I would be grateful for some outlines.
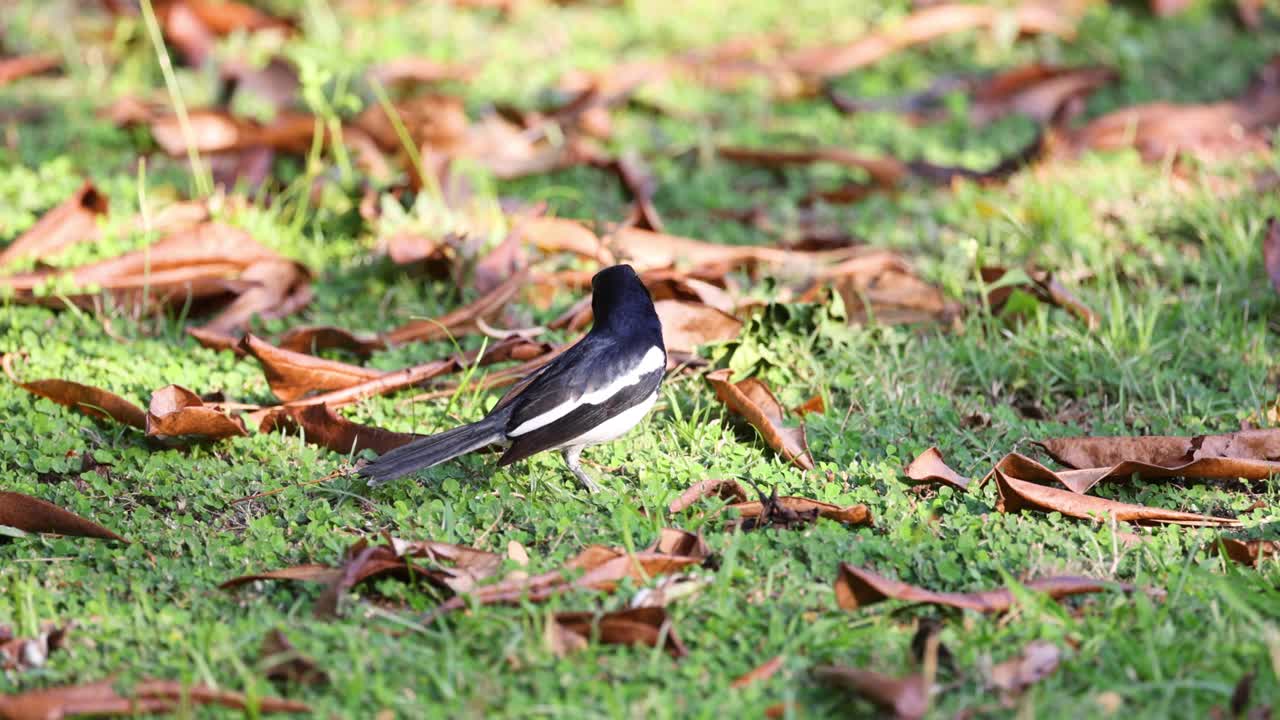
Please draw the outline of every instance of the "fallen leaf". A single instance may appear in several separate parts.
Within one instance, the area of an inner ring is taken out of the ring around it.
[[[804,403],[796,407],[792,408],[791,412],[800,417],[810,414],[822,415],[826,413],[826,407],[824,397],[820,394],[816,394]]]
[[[656,181],[648,167],[634,153],[627,153],[600,163],[600,166],[616,175],[630,197],[632,204],[631,212],[633,221],[629,224],[637,228],[662,233],[663,229],[663,222],[653,202],[653,196],[656,190]]]
[[[434,319],[413,321],[379,336],[361,336],[339,328],[329,327],[311,327],[295,328],[284,335],[279,342],[279,347],[297,352],[312,353],[325,349],[345,349],[362,354],[411,342],[427,342],[460,337],[480,332],[476,320],[492,320],[529,280],[528,272],[519,272],[510,277],[500,285],[468,305]]]
[[[322,392],[346,388],[382,377],[385,372],[279,348],[251,334],[246,334],[240,342],[240,349],[258,360],[273,395],[285,402],[299,399],[313,392]]]
[[[1011,608],[1016,600],[1012,591],[1006,588],[977,592],[965,593],[932,591],[879,575],[871,571],[841,562],[835,585],[837,604],[842,609],[853,610],[888,599],[947,606],[984,613],[1002,612]],[[1044,593],[1055,599],[1080,594],[1093,593],[1116,589],[1128,592],[1133,590],[1132,585],[1071,576],[1056,576],[1023,582],[1022,586],[1030,591]]]
[[[53,534],[113,540],[125,543],[129,541],[104,527],[45,501],[19,493],[0,491],[0,525],[16,528],[24,532]]]
[[[310,713],[310,707],[302,702],[270,697],[258,697],[251,701],[240,693],[213,689],[203,685],[188,685],[175,681],[146,679],[136,683],[128,693],[117,693],[112,679],[75,686],[62,686],[33,690],[18,694],[0,695],[0,716],[8,720],[57,720],[68,717],[172,713],[183,707],[202,705],[216,705],[244,711],[251,707],[262,713]]]
[[[1111,150],[1135,148],[1146,161],[1155,162],[1183,153],[1207,159],[1228,157],[1268,149],[1271,131],[1280,121],[1280,75],[1276,71],[1277,59],[1272,59],[1243,94],[1235,99],[1203,104],[1186,104],[1155,102],[1122,108],[1098,117],[1087,124],[1065,134],[1062,148],[1071,154],[1087,150]]]
[[[380,455],[424,436],[418,434],[395,432],[376,427],[357,424],[336,413],[329,404],[311,404],[294,407],[275,408],[264,415],[259,426],[259,433],[273,433],[300,428],[306,441],[342,454],[354,454],[370,448]]]
[[[1245,540],[1224,537],[1218,539],[1211,549],[1222,552],[1228,557],[1238,563],[1251,567],[1257,567],[1266,559],[1280,555],[1280,540]]]
[[[385,86],[393,86],[399,84],[414,85],[435,84],[443,81],[470,80],[482,67],[479,62],[456,63],[444,63],[418,56],[408,56],[382,62],[367,68],[366,77]]]
[[[1001,284],[987,295],[987,301],[993,313],[997,314],[1001,313],[1016,289],[1029,293],[1042,302],[1064,309],[1082,321],[1092,330],[1099,326],[1101,320],[1093,311],[1056,280],[1051,272],[1029,269],[1025,271],[1030,282],[1014,284],[999,283],[1010,272],[1004,267],[982,267],[979,272],[985,285]]]
[[[198,436],[213,440],[236,436],[244,436],[248,434],[243,421],[239,418],[233,418],[221,411],[205,405],[198,395],[177,385],[169,385],[153,393],[146,419],[146,433],[148,437]]]
[[[4,85],[18,79],[45,72],[60,67],[61,59],[58,55],[51,53],[46,53],[4,58],[0,58],[0,86]]]
[[[1093,437],[1053,438],[1036,442],[1056,460],[1074,469],[1053,473],[1036,464],[1026,465],[1021,456],[1013,456],[1023,467],[1016,476],[1023,479],[1059,482],[1073,491],[1083,493],[1103,479],[1128,477],[1135,474],[1150,478],[1178,477],[1263,480],[1280,472],[1280,429],[1258,429],[1226,434],[1185,437],[1169,436]]]
[[[186,125],[176,114],[162,114],[131,118],[125,125],[141,122],[148,126],[156,143],[167,155],[177,158],[185,158],[190,149],[206,154],[232,153],[264,148],[291,155],[304,156],[313,144],[317,127],[317,119],[309,114],[287,111],[278,113],[269,123],[261,123],[254,120],[234,116],[223,110],[202,109],[188,112]]]
[[[749,497],[745,488],[739,481],[732,479],[709,479],[695,483],[668,504],[668,512],[675,513],[683,511],[702,499],[710,497],[716,497],[720,499],[739,503],[747,501]]]
[[[543,216],[526,219],[522,226],[522,232],[529,243],[543,253],[550,254],[565,252],[572,253],[589,260],[597,261],[604,266],[611,265],[615,262],[612,255],[597,235],[580,222],[569,219]]]
[[[298,263],[284,259],[261,261],[247,267],[239,274],[237,281],[245,286],[236,299],[203,326],[188,328],[188,332],[199,340],[204,346],[216,349],[232,349],[238,341],[240,333],[244,331],[254,316],[270,319],[288,316],[302,309],[309,303],[312,296],[309,282],[310,276],[305,267]]]
[[[1274,217],[1270,217],[1267,222],[1266,230],[1262,242],[1262,252],[1264,267],[1271,281],[1273,288],[1280,294],[1280,222]]]
[[[808,450],[803,422],[799,427],[788,427],[783,424],[784,410],[767,386],[760,379],[750,378],[734,384],[730,380],[733,370],[724,369],[711,372],[705,376],[715,390],[718,398],[733,412],[743,417],[758,430],[768,445],[776,450],[786,459],[802,469],[811,470],[816,466]]]
[[[555,614],[551,621],[557,626],[552,632],[557,638],[566,633],[577,637],[582,642],[562,641],[553,645],[553,651],[562,656],[581,648],[590,640],[595,639],[602,644],[637,645],[652,647],[662,646],[673,658],[680,658],[687,655],[687,650],[676,634],[666,610],[660,607],[641,607],[600,614],[585,612],[564,612]]]
[[[715,266],[727,271],[747,265],[758,264],[773,266],[781,270],[802,269],[810,271],[847,257],[858,249],[821,252],[799,252],[771,247],[715,244],[688,238],[623,226],[604,238],[618,262],[628,262],[639,272],[676,266],[697,268]]]
[[[1007,697],[1021,694],[1025,689],[1047,677],[1055,671],[1061,662],[1061,650],[1054,644],[1044,641],[1034,641],[1027,645],[1020,654],[993,666],[988,673],[987,682],[989,686],[1003,691]]]
[[[19,671],[43,667],[52,653],[64,647],[67,634],[74,625],[69,623],[65,625],[43,624],[36,636],[31,638],[13,637],[6,637],[6,633],[0,627],[0,670],[9,671]]]
[[[432,616],[440,615],[464,608],[470,603],[486,604],[507,603],[522,601],[541,602],[551,597],[575,590],[589,590],[610,593],[626,578],[642,583],[653,577],[674,573],[691,566],[702,564],[703,558],[687,555],[676,555],[651,551],[630,552],[601,546],[589,546],[565,564],[564,568],[535,576],[514,578],[490,585],[478,587],[443,603]]]
[[[522,272],[527,268],[529,261],[524,249],[525,241],[519,224],[517,223],[502,242],[475,264],[473,286],[478,293],[487,294],[502,285],[505,280]]]
[[[661,528],[658,538],[644,551],[691,558],[704,561],[711,556],[711,551],[701,535],[676,528]]]
[[[785,658],[781,655],[773,657],[737,678],[730,684],[730,688],[739,689],[758,682],[764,682],[776,674],[782,668]]]
[[[897,720],[917,720],[924,717],[929,708],[930,692],[924,677],[918,673],[901,678],[895,678],[872,671],[838,666],[817,666],[812,671],[820,680],[851,690],[880,708],[892,713]]]
[[[1061,474],[1056,474],[1031,459],[1016,453],[1004,456],[992,472],[997,481],[999,494],[997,509],[1002,512],[1015,512],[1026,509],[1060,513],[1067,516],[1100,522],[1113,517],[1116,521],[1142,524],[1161,523],[1197,526],[1231,527],[1241,525],[1238,520],[1130,504],[1081,494],[1068,490],[1062,490],[1019,479],[1023,477],[1041,480],[1057,480],[1062,483]]]
[[[265,634],[259,653],[259,666],[264,675],[271,681],[304,685],[324,685],[329,683],[329,675],[310,658],[300,653],[284,633],[278,629],[274,629]]]
[[[951,486],[961,491],[965,491],[970,481],[967,477],[962,476],[947,466],[939,450],[935,447],[931,447],[915,458],[904,470],[905,475],[913,481],[925,483],[939,483]]]
[[[14,383],[25,390],[98,419],[111,420],[140,429],[146,429],[147,415],[142,408],[116,394],[98,388],[60,379],[48,379],[23,382],[18,379],[12,368],[12,354],[6,354],[0,360],[7,375]]]
[[[46,214],[0,253],[0,269],[18,259],[46,260],[77,243],[97,238],[97,220],[107,213],[108,205],[107,198],[99,192],[91,182],[86,181],[72,196]]]
[[[768,498],[760,494],[761,500],[733,503],[726,508],[738,511],[741,528],[747,531],[772,527],[791,528],[804,526],[821,517],[852,525],[873,525],[869,509],[862,504],[843,507],[806,498],[788,496],[778,497],[776,485]]]
[[[742,328],[742,322],[728,313],[706,305],[678,300],[657,300],[654,305],[661,322],[664,344],[667,350],[692,352],[699,346],[711,343],[724,342],[737,338]]]

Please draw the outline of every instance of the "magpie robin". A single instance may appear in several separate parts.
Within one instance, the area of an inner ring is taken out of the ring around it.
[[[592,278],[594,327],[580,341],[510,390],[484,419],[397,447],[359,470],[372,487],[499,442],[508,446],[498,463],[502,467],[545,450],[560,449],[570,471],[592,493],[600,489],[581,468],[579,458],[584,447],[616,439],[632,429],[654,405],[667,366],[661,324],[648,290],[630,265],[616,265],[600,271]]]

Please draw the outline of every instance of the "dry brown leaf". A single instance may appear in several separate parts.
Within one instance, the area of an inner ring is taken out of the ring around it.
[[[768,445],[776,450],[786,459],[802,469],[811,470],[816,466],[808,450],[803,421],[799,427],[788,427],[783,424],[785,411],[766,385],[757,378],[749,378],[737,383],[729,381],[733,370],[724,369],[707,373],[706,378],[711,384],[720,400],[733,412],[743,417],[758,430]]]
[[[996,665],[991,668],[987,678],[988,685],[1001,691],[1008,697],[1022,693],[1025,689],[1047,677],[1055,671],[1061,662],[1061,650],[1055,645],[1045,641],[1034,641],[1027,645],[1020,654]]]
[[[740,503],[747,501],[749,497],[745,488],[740,482],[734,479],[709,479],[695,483],[669,503],[668,511],[672,513],[681,512],[704,498],[715,497],[723,500]]]
[[[826,406],[824,398],[821,394],[815,394],[804,403],[792,409],[792,413],[802,418],[806,415],[811,414],[822,415],[826,413]]]
[[[329,405],[324,403],[272,409],[263,416],[259,426],[259,433],[270,433],[298,429],[303,432],[306,441],[342,454],[358,453],[366,449],[373,449],[380,455],[424,436],[416,434],[395,432],[376,427],[357,424],[336,413]]]
[[[1098,315],[1058,282],[1051,272],[1029,269],[1025,272],[1032,282],[1018,285],[1005,285],[991,291],[986,298],[993,313],[999,314],[1004,308],[1015,289],[1024,291],[1041,301],[1063,309],[1084,322],[1091,329],[1097,329],[1100,323]],[[980,274],[985,284],[995,284],[1008,273],[1006,267],[981,267]]]
[[[1280,59],[1273,59],[1258,75],[1247,91],[1235,99],[1203,104],[1184,104],[1157,102],[1122,108],[1097,118],[1083,126],[1066,134],[1064,150],[1075,153],[1087,150],[1136,149],[1145,160],[1155,162],[1183,153],[1206,159],[1226,157],[1268,149],[1271,130],[1280,122],[1280,73],[1276,73]]]
[[[1276,292],[1280,294],[1280,222],[1274,216],[1267,220],[1266,230],[1262,240],[1262,254],[1264,267]]]
[[[328,674],[316,664],[314,660],[300,653],[284,633],[278,629],[273,629],[265,635],[259,653],[259,665],[263,675],[271,681],[304,685],[324,685],[329,683]]]
[[[986,613],[1002,612],[1011,608],[1016,600],[1014,594],[1007,588],[967,593],[932,591],[882,576],[871,571],[841,562],[835,584],[835,592],[838,606],[843,609],[853,610],[889,599],[940,605]],[[1056,576],[1028,581],[1022,584],[1027,590],[1044,593],[1055,599],[1080,594],[1094,593],[1112,589],[1117,589],[1128,592],[1133,590],[1132,585],[1071,576]]]
[[[694,555],[676,555],[647,550],[634,553],[602,546],[589,546],[566,563],[565,567],[535,576],[512,578],[492,585],[482,586],[445,602],[433,615],[443,614],[464,608],[471,602],[482,604],[509,603],[525,600],[537,602],[575,590],[589,590],[611,593],[621,581],[628,578],[637,582],[643,582],[653,577],[678,572],[688,567],[701,564],[705,559]]]
[[[236,280],[246,285],[236,298],[205,325],[188,328],[188,333],[197,338],[204,346],[216,349],[232,349],[238,343],[240,333],[246,329],[254,316],[270,319],[288,316],[304,308],[311,300],[310,276],[305,267],[298,263],[282,259],[261,261],[246,268]]]
[[[614,258],[597,235],[580,222],[575,220],[553,217],[534,217],[527,220],[522,226],[522,232],[529,244],[546,254],[554,254],[564,252],[572,253],[587,259],[597,261],[604,266],[614,264]]]
[[[317,119],[309,114],[294,112],[280,112],[269,123],[263,124],[253,120],[233,116],[222,110],[196,110],[188,113],[186,129],[177,115],[164,114],[132,119],[145,121],[156,143],[169,156],[177,158],[186,157],[190,147],[203,154],[231,153],[263,148],[292,155],[304,156],[313,144],[317,126]]]
[[[619,262],[628,262],[639,272],[669,268],[673,266],[698,268],[719,267],[724,272],[746,265],[760,264],[773,266],[781,270],[800,269],[812,272],[819,268],[859,252],[857,248],[826,252],[800,252],[770,247],[715,244],[683,237],[626,227],[618,229],[605,239]]]
[[[661,322],[664,345],[668,351],[680,351],[691,352],[701,345],[735,339],[742,329],[742,322],[726,312],[703,304],[674,300],[657,300],[654,305]]]
[[[457,63],[443,63],[424,57],[409,56],[398,58],[373,65],[366,72],[367,77],[386,86],[401,84],[410,85],[423,85],[455,80],[468,80],[481,70],[482,66],[479,62]]]
[[[25,532],[44,533],[105,539],[128,543],[129,541],[113,532],[97,524],[45,501],[19,493],[0,491],[0,525],[16,528]]]
[[[745,687],[758,682],[766,681],[777,673],[782,668],[785,658],[781,655],[773,657],[737,678],[730,684],[731,688],[737,689]]]
[[[940,483],[948,485],[962,491],[966,491],[970,480],[947,466],[939,450],[935,447],[931,447],[914,459],[905,469],[904,473],[911,480],[924,483]]]
[[[600,614],[588,612],[564,612],[555,614],[551,621],[556,627],[549,630],[552,637],[558,639],[552,643],[552,651],[561,656],[582,648],[588,641],[595,639],[602,644],[639,645],[650,647],[662,646],[673,658],[680,658],[687,655],[687,650],[677,635],[665,609],[660,607],[641,607]],[[574,636],[578,640],[568,639],[566,635]]]
[[[46,53],[4,58],[0,58],[0,86],[4,85],[18,79],[45,72],[60,67],[62,58],[52,53]]]
[[[710,549],[701,535],[676,528],[662,528],[658,537],[645,551],[691,558],[704,561],[712,555]]]
[[[1113,517],[1116,521],[1142,524],[1161,523],[1196,526],[1234,527],[1241,525],[1237,519],[1215,517],[1159,508],[1130,504],[1054,488],[1018,479],[1022,477],[1063,482],[1061,474],[1056,474],[1031,459],[1016,453],[1004,456],[992,472],[998,484],[999,498],[996,508],[1002,512],[1015,512],[1026,509],[1060,513],[1071,517],[1101,522]]]
[[[11,637],[4,627],[0,626],[0,671],[19,671],[44,667],[50,654],[63,648],[66,641],[66,636],[75,623],[70,623],[61,626],[46,622],[34,638]]]
[[[146,434],[150,437],[198,436],[214,440],[237,436],[244,436],[248,434],[243,421],[239,418],[233,418],[221,411],[205,405],[199,396],[189,390],[176,385],[170,385],[155,391],[152,395],[146,419]]]
[[[173,713],[183,706],[216,705],[244,711],[252,705],[260,713],[310,713],[310,707],[302,702],[270,697],[258,697],[252,702],[240,693],[213,689],[203,685],[185,685],[181,682],[164,680],[143,680],[134,685],[128,694],[116,693],[113,679],[75,686],[61,686],[8,695],[0,695],[0,716],[8,720],[58,720],[69,717]]]
[[[738,512],[740,525],[745,531],[770,527],[800,527],[820,517],[852,525],[873,525],[872,518],[869,510],[863,503],[845,507],[806,498],[790,496],[776,496],[776,486],[771,496],[762,500],[733,503],[726,507]]]
[[[17,259],[45,260],[80,242],[97,239],[97,218],[106,214],[108,209],[107,198],[98,191],[91,182],[86,181],[72,196],[46,214],[0,253],[0,269]]]
[[[1055,459],[1074,469],[1053,472],[1019,455],[1010,456],[1010,472],[1020,479],[1048,482],[1058,482],[1075,492],[1084,493],[1103,479],[1128,477],[1135,474],[1150,478],[1186,477],[1212,479],[1236,479],[1263,480],[1280,473],[1280,429],[1258,429],[1226,434],[1185,437],[1171,436],[1095,437],[1053,438],[1037,442]]]
[[[630,197],[632,203],[630,227],[662,233],[664,228],[661,217],[653,203],[653,196],[656,190],[656,181],[648,167],[634,153],[627,153],[597,164],[616,175]]]
[[[1280,555],[1280,540],[1245,540],[1224,537],[1219,538],[1213,549],[1217,550],[1220,546],[1222,552],[1228,557],[1238,563],[1251,567],[1258,567],[1263,560]]]
[[[818,666],[812,671],[820,680],[851,690],[882,709],[892,713],[895,720],[919,720],[929,711],[930,692],[924,677],[918,673],[901,678],[893,678],[873,671],[837,666]]]
[[[299,399],[313,392],[323,392],[345,388],[382,377],[385,372],[279,348],[251,334],[247,334],[241,340],[239,348],[259,361],[271,391],[279,399],[287,402]]]
[[[361,336],[339,328],[327,327],[311,327],[295,328],[284,335],[279,342],[279,347],[301,353],[312,353],[325,349],[345,349],[364,354],[391,346],[414,342],[428,342],[464,336],[480,332],[477,321],[493,319],[529,280],[528,273],[522,271],[511,276],[500,285],[471,303],[435,319],[413,321],[377,337]]]
[[[12,368],[12,355],[7,354],[0,360],[8,377],[16,384],[25,390],[98,419],[111,420],[140,429],[145,429],[147,422],[146,412],[139,406],[115,394],[102,389],[69,381],[56,379],[37,380],[25,382],[18,380]]]
[[[525,241],[520,223],[517,223],[502,242],[486,255],[478,260],[475,266],[473,283],[475,290],[483,295],[491,292],[503,284],[507,279],[523,272],[529,266],[529,259],[525,249]]]
[[[1062,67],[1042,65],[1037,63],[996,74],[974,91],[974,104],[970,114],[971,120],[980,126],[1010,114],[1023,115],[1042,125],[1061,119],[1069,103],[1081,101],[1097,89],[1116,79],[1116,72],[1106,67]]]
[[[1068,13],[1076,9],[1069,3],[1054,6],[1029,3],[1011,10],[988,5],[944,4],[917,11],[892,27],[874,32],[850,44],[810,48],[792,52],[783,58],[782,64],[799,74],[823,77],[838,76],[873,63],[897,51],[953,33],[970,29],[994,27],[998,24],[1011,23],[1022,33],[1047,33],[1069,38],[1075,35],[1076,18]]]

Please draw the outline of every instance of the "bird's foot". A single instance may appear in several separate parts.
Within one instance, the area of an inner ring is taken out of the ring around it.
[[[580,464],[581,447],[565,448],[562,453],[567,466],[574,475],[591,494],[599,493],[603,489],[593,480],[592,480],[582,468]]]

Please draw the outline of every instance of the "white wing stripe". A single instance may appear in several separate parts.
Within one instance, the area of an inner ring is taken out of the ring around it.
[[[637,384],[650,374],[666,365],[665,353],[655,345],[649,349],[638,364],[606,386],[559,405],[538,416],[529,419],[507,433],[508,437],[515,437],[543,427],[569,414],[582,405],[595,405],[600,404],[627,387]]]

